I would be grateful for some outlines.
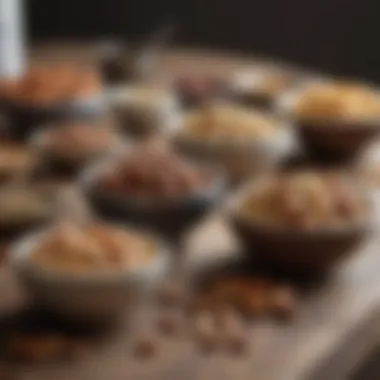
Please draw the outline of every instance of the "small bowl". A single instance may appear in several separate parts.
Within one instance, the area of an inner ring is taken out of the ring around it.
[[[169,265],[169,256],[167,248],[157,239],[157,256],[144,267],[137,269],[120,273],[95,275],[91,274],[73,275],[58,273],[34,266],[27,260],[37,243],[49,231],[45,230],[32,234],[15,243],[11,248],[9,257],[11,267],[32,298],[44,308],[69,319],[79,321],[101,323],[114,321],[128,312],[130,313],[137,302],[137,298],[141,296],[163,278]]]
[[[172,241],[177,242],[181,239],[188,228],[206,214],[221,198],[224,192],[224,179],[219,175],[215,176],[208,187],[199,191],[199,193],[192,194],[177,198],[160,198],[130,197],[111,193],[96,187],[96,181],[100,175],[112,162],[107,162],[98,164],[84,171],[82,178],[80,179],[81,185],[90,202],[98,214],[108,219],[120,222],[129,222],[156,231]]]
[[[153,70],[156,60],[155,52],[148,50],[141,50],[134,47],[124,45],[121,41],[108,41],[97,47],[97,55],[99,59],[99,65],[103,80],[108,86],[112,86],[127,82],[149,78]]]
[[[271,67],[259,67],[247,71],[237,72],[231,82],[231,91],[234,95],[234,97],[244,105],[270,111],[273,107],[278,96],[299,84],[304,79],[302,74],[297,74],[292,70],[288,70]],[[280,80],[282,82],[277,87],[265,89],[265,80],[268,80],[272,78]]]
[[[38,153],[40,160],[42,164],[41,171],[54,175],[75,176],[81,172],[86,165],[103,158],[117,154],[129,148],[129,146],[122,136],[119,136],[116,131],[109,131],[113,134],[113,138],[109,145],[100,151],[86,152],[79,149],[69,152],[61,152],[51,149],[48,143],[49,131],[57,127],[48,125],[38,130],[31,138],[31,144]],[[96,128],[96,123],[94,123],[94,128]]]
[[[27,177],[32,179],[38,168],[40,162],[38,156],[32,147],[22,144],[14,143],[6,140],[4,141],[0,141],[0,158],[1,162],[0,169],[0,185],[6,184],[14,180]],[[13,154],[13,149],[16,154],[21,154],[23,159],[17,160]],[[10,153],[6,152],[5,155],[3,150],[10,151]]]
[[[176,97],[169,91],[152,89],[152,91],[159,91],[163,93],[161,99],[152,101],[146,101],[136,98],[136,90],[138,91],[140,87],[132,86],[113,89],[107,96],[109,107],[114,113],[116,117],[121,123],[121,127],[126,133],[138,138],[156,134],[164,134],[169,131],[175,130],[179,123],[179,111]]]
[[[3,106],[8,117],[10,125],[6,133],[13,139],[22,141],[28,139],[39,126],[49,124],[47,123],[94,120],[104,116],[107,110],[102,94],[97,94],[86,98],[69,101],[61,104],[49,106],[44,106],[30,105],[12,102],[8,102]]]
[[[298,148],[297,140],[293,129],[289,126],[283,123],[283,128],[266,139],[236,142],[221,142],[203,141],[192,139],[178,135],[173,135],[172,141],[175,148],[180,152],[193,158],[216,166],[225,172],[231,184],[238,184],[247,179],[260,173],[276,167],[293,154]]]
[[[173,87],[180,101],[182,108],[187,109],[197,108],[208,102],[214,98],[230,98],[231,93],[225,80],[219,76],[215,76],[204,74],[203,75],[184,77],[180,77],[173,83]]]
[[[57,191],[60,187],[45,182],[45,183],[22,184],[22,183],[10,185],[1,189],[0,194],[4,192],[4,202],[9,201],[7,198],[7,191],[12,196],[19,191],[23,193],[21,196],[30,196],[32,201],[37,198],[37,200],[41,206],[38,209],[28,213],[22,212],[16,216],[12,211],[8,211],[12,216],[4,214],[5,205],[0,203],[0,236],[7,239],[14,237],[41,226],[50,223],[54,216]]]
[[[238,209],[239,201],[228,211],[228,219],[231,226],[241,243],[246,253],[256,259],[273,267],[294,273],[306,272],[312,274],[324,273],[331,269],[340,261],[350,256],[369,234],[372,229],[374,221],[374,215],[370,215],[366,221],[348,226],[340,227],[326,227],[315,229],[297,229],[260,224],[251,220],[239,213]],[[372,203],[371,196],[364,195],[368,203]],[[370,212],[374,211],[370,208]]]
[[[318,160],[342,163],[351,162],[356,159],[373,139],[380,134],[380,119],[354,120],[321,120],[301,120],[291,113],[291,109],[300,98],[303,92],[302,89],[296,91],[290,92],[278,98],[276,109],[278,113],[284,116],[292,121],[297,129],[303,144],[310,154]]]

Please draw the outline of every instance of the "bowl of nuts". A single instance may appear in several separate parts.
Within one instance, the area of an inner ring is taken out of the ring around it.
[[[21,178],[31,177],[35,174],[40,163],[37,152],[33,148],[33,147],[15,142],[5,141],[0,141],[0,183],[2,184]]]
[[[128,227],[124,227],[97,222],[91,222],[86,225],[81,225],[66,221],[61,221],[53,226],[25,237],[14,244],[9,253],[11,267],[35,302],[45,308],[69,319],[74,319],[95,322],[108,322],[128,312],[142,291],[149,290],[166,272],[169,257],[165,247],[158,239],[147,233]]]
[[[209,102],[211,98],[229,97],[229,91],[228,86],[224,78],[219,74],[198,73],[200,74],[193,75],[195,74],[180,76],[173,82],[173,87],[179,98],[182,106],[184,109],[196,108]]]
[[[114,129],[106,123],[92,122],[74,122],[70,123],[63,123],[53,126],[49,126],[38,131],[32,137],[32,145],[43,163],[44,167],[49,173],[64,174],[76,174],[88,164],[103,157],[116,153],[127,148],[127,145]]]
[[[365,84],[336,81],[316,81],[285,94],[279,98],[277,105],[278,111],[293,120],[307,149],[317,158],[335,161],[345,161],[355,159],[366,146],[380,131],[380,93],[377,89]]]
[[[229,104],[210,104],[199,110],[193,112],[186,116],[182,127],[172,137],[175,146],[181,152],[195,158],[220,167],[228,176],[232,183],[239,182],[261,171],[275,167],[292,153],[297,144],[292,128],[274,116],[264,113]]]
[[[75,64],[63,62],[59,63],[43,63],[32,66],[22,77],[2,82],[0,88],[0,96],[3,108],[10,121],[9,134],[12,138],[25,140],[39,125],[52,122],[76,119],[91,119],[103,114],[105,110],[105,104],[103,99],[101,82],[97,72],[92,68]]]
[[[32,230],[40,226],[48,224],[54,218],[58,187],[63,185],[46,182],[33,183],[19,182],[15,181],[7,186],[0,187],[0,235],[5,238],[13,237],[24,233],[29,230]]]
[[[111,91],[108,96],[108,101],[111,109],[121,122],[122,129],[129,134],[135,137],[145,137],[154,134],[165,133],[176,128],[179,122],[179,113],[176,98],[169,90],[159,87],[143,85],[129,85],[131,86],[118,88]]]
[[[259,260],[281,267],[297,270],[323,271],[329,269],[338,261],[348,256],[363,241],[370,231],[373,222],[372,199],[366,191],[358,186],[351,177],[342,173],[328,172],[299,171],[290,173],[281,173],[276,176],[268,176],[250,184],[236,199],[230,211],[229,219],[242,244]]]
[[[290,71],[279,70],[278,68],[261,68],[261,67],[254,70],[237,72],[232,80],[232,90],[236,97],[245,105],[257,107],[268,110],[272,108],[278,96],[288,91],[296,85],[301,80],[300,76]]]
[[[167,237],[178,239],[186,228],[197,220],[219,201],[223,193],[224,187],[224,181],[220,174],[177,155],[166,144],[148,142],[140,145],[127,154],[94,165],[83,173],[81,181],[84,190],[95,209],[103,216],[122,221],[127,221],[146,226],[163,234]]]

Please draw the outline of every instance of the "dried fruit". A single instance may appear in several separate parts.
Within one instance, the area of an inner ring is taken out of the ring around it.
[[[158,292],[158,296],[160,300],[161,303],[166,306],[174,306],[178,305],[181,301],[183,296],[183,290],[180,284],[173,280],[171,281],[165,282],[161,287]]]
[[[292,287],[286,286],[280,286],[273,290],[270,299],[270,308],[273,313],[278,317],[282,319],[291,319],[294,315],[297,308],[297,297]]]
[[[78,340],[69,340],[68,342],[67,340],[67,345],[66,349],[67,357],[74,359],[79,359],[87,355],[89,350],[89,344],[86,342]]]
[[[232,310],[227,310],[223,313],[221,321],[223,329],[223,333],[225,340],[226,348],[233,353],[240,354],[246,351],[248,347],[247,333],[242,321],[236,313]]]
[[[97,185],[120,195],[155,198],[179,197],[204,189],[211,181],[210,173],[197,165],[182,157],[178,157],[174,151],[167,146],[156,149],[150,144],[143,143],[131,152],[117,160],[111,165],[114,170],[104,171],[97,180]],[[112,188],[107,188],[108,184]]]
[[[166,313],[159,317],[158,322],[158,327],[161,333],[165,335],[174,335],[178,334],[181,326],[180,323],[179,317],[173,313]]]
[[[251,318],[259,316],[265,314],[268,309],[268,294],[257,291],[252,292],[242,296],[238,305],[238,309],[246,316]]]
[[[134,351],[134,355],[139,358],[144,359],[152,358],[157,352],[158,348],[157,343],[153,337],[143,337],[145,338],[141,338],[135,343],[133,351]]]
[[[220,303],[218,298],[215,294],[206,292],[206,293],[200,292],[202,293],[195,294],[190,301],[188,307],[188,311],[191,313],[196,313],[208,311],[208,312],[218,310],[218,307]]]
[[[195,338],[198,344],[202,351],[209,352],[215,350],[220,342],[220,337],[217,328],[215,317],[212,313],[208,312],[201,312],[196,315],[194,323],[195,331]]]
[[[12,359],[24,361],[42,361],[54,359],[62,355],[66,352],[67,342],[63,337],[59,336],[16,336],[10,338],[6,347],[7,353]]]

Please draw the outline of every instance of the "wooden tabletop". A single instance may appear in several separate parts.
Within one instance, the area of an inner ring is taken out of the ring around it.
[[[198,352],[195,346],[185,337],[164,340],[156,358],[148,361],[139,361],[132,357],[129,352],[130,332],[126,325],[119,326],[102,344],[79,360],[45,365],[26,365],[3,363],[19,380],[105,380],[151,380],[155,379],[176,380],[230,379],[249,380],[317,380],[322,379],[343,380],[347,374],[373,347],[378,341],[378,307],[380,283],[378,272],[380,265],[379,245],[380,237],[372,237],[350,260],[344,263],[333,273],[308,292],[294,321],[286,325],[268,321],[253,322],[250,328],[250,348],[248,356],[232,357],[221,352],[209,357]],[[191,237],[188,248],[188,266],[192,268],[206,267],[222,260],[229,261],[239,260],[239,251],[228,228],[220,216],[212,216],[203,223]],[[25,304],[23,293],[4,260],[0,268],[0,315],[13,315]],[[3,380],[1,371],[5,368],[0,366],[0,379]]]
[[[132,379],[155,379],[176,380],[180,377],[189,380],[238,378],[242,380],[255,378],[268,380],[321,379],[330,378],[335,380],[344,379],[343,375],[363,358],[378,340],[378,330],[377,307],[380,282],[378,271],[380,264],[380,257],[378,253],[378,238],[370,240],[355,256],[307,293],[295,321],[287,325],[279,324],[272,321],[258,321],[251,324],[250,331],[250,348],[249,355],[238,358],[221,353],[206,357],[197,351],[196,347],[185,337],[166,339],[161,343],[157,357],[148,361],[138,361],[129,352],[130,332],[126,326],[121,326],[102,344],[79,361],[59,363],[42,366],[18,365],[12,364],[11,368],[21,379],[30,380],[34,379],[45,380],[53,378],[59,380],[77,379],[100,380],[107,378],[115,380]],[[194,234],[189,243],[189,254],[191,264],[203,268],[219,261],[219,253],[225,252],[223,259],[227,261],[239,260],[237,252],[227,228],[219,218],[210,218]],[[23,297],[5,263],[0,270],[0,314],[8,314],[22,305]]]

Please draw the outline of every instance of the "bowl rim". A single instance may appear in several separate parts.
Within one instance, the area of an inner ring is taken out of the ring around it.
[[[325,84],[334,83],[334,79],[333,81],[326,79],[316,78],[287,91],[278,96],[274,102],[274,112],[280,116],[287,118],[297,123],[298,127],[306,128],[306,125],[308,128],[317,127],[326,131],[331,130],[331,126],[344,126],[344,129],[337,129],[346,132],[351,132],[356,131],[359,127],[362,128],[380,129],[380,116],[359,119],[353,118],[306,118],[298,117],[292,110],[295,104],[302,98],[306,91],[308,89],[318,84]],[[380,94],[379,90],[376,86],[363,82],[357,82],[363,84],[363,86]]]
[[[262,178],[251,182],[237,194],[226,207],[225,212],[227,219],[233,222],[264,233],[268,233],[275,234],[279,236],[300,237],[319,237],[342,236],[361,231],[371,231],[376,220],[376,213],[375,200],[373,194],[367,190],[367,188],[360,186],[361,199],[368,204],[368,213],[364,219],[346,225],[332,226],[320,226],[306,229],[300,228],[295,228],[267,223],[261,223],[250,218],[241,211],[241,205],[243,200],[251,192],[253,187],[257,186],[261,182]]]
[[[30,276],[38,280],[48,284],[57,284],[61,286],[70,286],[77,285],[89,287],[106,286],[111,286],[117,284],[125,284],[136,281],[149,282],[154,278],[157,270],[164,270],[168,267],[170,258],[170,248],[161,238],[147,230],[135,227],[131,224],[126,225],[116,224],[113,223],[108,225],[123,229],[127,228],[138,233],[151,238],[155,243],[156,251],[153,258],[150,259],[147,264],[133,270],[127,269],[120,271],[112,271],[104,273],[74,273],[72,274],[52,269],[46,269],[34,264],[28,260],[32,252],[32,250],[38,243],[41,238],[48,234],[52,227],[43,228],[35,231],[23,237],[12,244],[8,251],[8,256],[11,268],[18,274],[22,274]]]
[[[96,151],[90,152],[81,151],[79,148],[74,151],[59,152],[58,150],[52,149],[48,141],[49,132],[54,129],[58,129],[66,125],[78,123],[79,124],[89,124],[89,123],[77,121],[72,122],[48,123],[42,125],[32,133],[29,141],[32,148],[44,157],[50,157],[56,159],[67,161],[97,158],[106,155],[112,155],[130,148],[130,141],[114,126],[111,127],[110,132],[111,139],[108,144],[101,149]],[[93,128],[97,128],[96,122]]]
[[[298,84],[303,82],[307,77],[305,73],[300,73],[296,70],[292,68],[284,68],[274,63],[273,63],[268,66],[262,66],[247,68],[237,71],[232,75],[231,82],[231,87],[234,92],[255,96],[260,96],[272,99],[274,99],[280,94],[288,90]],[[278,77],[277,76],[285,78],[287,82],[283,89],[272,92],[263,91],[263,85],[266,79],[273,77]],[[247,81],[248,78],[249,84]]]
[[[277,150],[286,152],[294,147],[297,142],[296,132],[291,121],[287,120],[272,112],[257,110],[252,111],[273,120],[277,128],[273,133],[257,138],[248,138],[240,141],[224,139],[220,140],[210,139],[201,139],[183,134],[185,120],[189,114],[182,115],[181,126],[171,134],[170,139],[175,145],[192,147],[205,152],[211,152],[218,153],[227,152],[230,154],[241,154],[242,151],[272,151],[275,145]]]
[[[107,88],[104,94],[108,104],[115,108],[128,110],[129,109],[144,109],[148,108],[155,109],[177,109],[178,105],[178,100],[173,90],[167,86],[145,86],[138,83],[131,83],[122,85],[114,86]],[[158,91],[163,96],[159,96],[159,101],[148,102],[146,103],[135,102],[133,93],[140,88],[146,88]]]
[[[257,152],[264,151],[263,152],[272,151],[274,147],[277,149],[278,153],[285,154],[296,143],[296,133],[290,124],[284,124],[285,128],[277,131],[271,135],[264,138],[256,139],[251,139],[237,142],[208,140],[201,141],[201,139],[178,135],[172,135],[172,142],[178,146],[190,147],[204,152],[217,154],[226,153],[235,155],[239,155],[243,152]]]

